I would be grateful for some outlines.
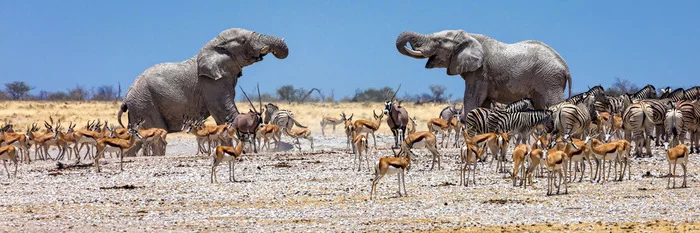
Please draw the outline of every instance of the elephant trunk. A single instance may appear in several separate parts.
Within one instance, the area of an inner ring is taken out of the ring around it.
[[[418,33],[410,31],[405,31],[399,35],[396,41],[396,47],[399,52],[404,55],[411,57],[420,59],[426,57],[420,51],[416,51],[407,47],[405,44],[410,43],[412,46],[418,42],[424,42],[427,38],[425,35]]]
[[[281,59],[285,59],[288,55],[288,48],[284,40],[277,37],[266,35],[262,35],[261,39],[260,39],[262,43],[266,46],[268,46],[270,50],[276,58]]]

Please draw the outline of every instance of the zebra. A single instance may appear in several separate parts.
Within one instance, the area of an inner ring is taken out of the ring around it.
[[[607,96],[607,94],[604,98],[606,99],[607,103],[604,101],[596,101],[595,103],[595,107],[596,111],[601,112],[607,112],[613,114],[621,115],[623,109],[622,108],[623,96],[614,97],[612,96]]]
[[[683,118],[683,123],[686,128],[687,132],[690,132],[690,153],[695,153],[700,151],[700,147],[698,146],[698,142],[700,138],[699,132],[700,130],[700,103],[696,102],[688,101],[683,101],[676,104],[676,108],[680,110]]]
[[[662,99],[669,99],[674,102],[679,102],[685,100],[692,100],[685,89],[684,91],[683,88],[677,88],[677,89],[670,93],[666,96],[662,96]]]
[[[561,105],[553,111],[553,118],[556,133],[563,134],[563,139],[567,142],[572,135],[583,135],[591,125],[591,122],[597,119],[597,113],[594,108],[595,95],[588,95],[578,104],[565,103]]]
[[[623,129],[625,132],[625,139],[631,142],[634,138],[636,150],[636,155],[640,155],[642,152],[642,147],[646,147],[646,152],[651,155],[650,141],[651,129],[653,125],[651,122],[649,109],[644,102],[632,103],[622,114],[623,122]]]
[[[510,113],[529,110],[534,110],[534,105],[533,101],[529,98],[524,98],[519,100],[518,100],[504,106],[500,106],[494,102],[492,102],[491,109],[493,110],[502,111]]]
[[[640,102],[644,102],[650,110],[651,114],[651,120],[655,127],[656,134],[655,141],[655,146],[661,146],[660,139],[666,140],[667,135],[664,129],[664,125],[666,114],[668,110],[673,108],[676,102],[682,101],[686,99],[686,96],[683,90],[679,88],[673,92],[666,95],[661,99],[646,99],[638,101]]]
[[[643,88],[638,91],[632,95],[633,99],[637,100],[646,99],[656,99],[657,97],[657,93],[654,86],[650,84],[648,84]]]
[[[686,90],[685,91],[686,95],[686,99],[691,101],[694,100],[700,100],[700,86],[695,86]]]
[[[523,143],[527,144],[531,132],[537,125],[544,125],[549,121],[551,121],[552,111],[548,110],[525,110],[527,111],[513,112],[512,113],[501,111],[495,111],[488,117],[488,128],[491,129],[498,134],[503,133],[509,133],[509,135],[516,135],[516,145]]]
[[[270,124],[279,125],[280,129],[284,128],[291,129],[295,125],[301,128],[308,128],[302,125],[294,119],[294,115],[291,111],[287,110],[281,110],[275,105],[269,102],[265,107],[265,115],[263,120],[264,124]]]
[[[587,91],[573,96],[566,100],[566,102],[573,104],[578,104],[586,98],[587,96],[592,95],[596,96],[596,97],[604,95],[604,91],[605,92],[603,87],[599,85],[598,85],[591,88]]]
[[[503,106],[496,106],[497,109],[479,108],[473,109],[466,114],[462,123],[467,131],[468,135],[472,137],[478,134],[493,132],[493,130],[490,130],[488,126],[489,116],[492,112],[496,111],[501,110],[507,113],[511,113],[528,110],[532,110],[534,108],[534,104],[532,100],[528,98],[524,98]],[[496,105],[492,105],[493,108]]]
[[[649,118],[651,122],[654,126],[655,132],[655,146],[660,146],[661,145],[659,141],[660,137],[662,139],[666,137],[665,131],[663,126],[664,124],[666,113],[669,108],[666,101],[655,99],[646,99],[638,101],[644,104],[650,114]]]
[[[679,142],[684,144],[686,132],[686,128],[684,124],[682,112],[674,105],[672,108],[667,110],[665,117],[664,123],[666,134],[669,138],[666,142],[670,141],[671,148],[677,146]]]

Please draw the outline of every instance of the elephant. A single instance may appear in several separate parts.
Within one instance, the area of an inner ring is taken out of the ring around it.
[[[235,103],[235,88],[238,80],[242,75],[242,68],[263,60],[264,56],[271,52],[277,59],[285,59],[288,55],[288,48],[284,40],[277,37],[257,33],[249,30],[238,28],[232,28],[223,31],[203,46],[197,55],[185,61],[179,62],[157,64],[149,68],[137,77],[126,93],[122,104],[117,115],[119,124],[123,126],[121,119],[122,113],[129,111],[128,118],[129,122],[135,122],[141,118],[145,120],[144,127],[149,128],[155,127],[165,129],[169,132],[182,131],[183,116],[196,119],[212,116],[217,124],[222,124],[228,119],[234,119],[239,113]]]
[[[418,59],[429,58],[424,68],[446,68],[447,75],[460,75],[465,81],[465,89],[463,103],[463,113],[478,107],[489,107],[492,102],[509,103],[524,98],[532,98],[536,109],[545,109],[549,106],[563,101],[567,81],[569,86],[569,98],[571,94],[571,78],[568,66],[562,57],[550,47],[542,42],[531,40],[509,44],[501,42],[482,34],[467,33],[463,30],[446,30],[430,34],[422,34],[411,31],[406,31],[397,36],[396,47],[401,54]],[[411,49],[406,45],[410,43]],[[463,120],[466,114],[462,114]]]

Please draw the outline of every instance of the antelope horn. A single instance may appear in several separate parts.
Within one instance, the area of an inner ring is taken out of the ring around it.
[[[254,106],[252,102],[249,98],[246,93],[240,85],[239,87],[248,101],[251,106],[256,113],[257,113],[257,111]]]
[[[394,93],[391,99],[391,101],[393,101],[396,95],[400,89],[401,88],[401,84],[400,84],[397,89]]]
[[[262,113],[263,109],[262,101],[261,100],[261,96],[259,88],[259,83],[257,83],[256,86],[257,86],[257,90],[259,99],[259,104],[261,111],[260,113]]]

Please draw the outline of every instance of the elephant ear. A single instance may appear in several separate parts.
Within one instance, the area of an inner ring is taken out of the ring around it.
[[[198,76],[205,76],[217,80],[226,77],[239,77],[241,71],[232,58],[232,48],[239,46],[238,42],[232,40],[230,41],[218,43],[214,40],[204,47],[203,47],[197,56],[197,72]]]
[[[475,39],[469,35],[465,35],[466,39],[463,43],[459,44],[453,54],[449,66],[447,70],[448,75],[457,75],[462,73],[471,72],[475,71],[483,65],[484,56],[483,49],[482,45]]]

